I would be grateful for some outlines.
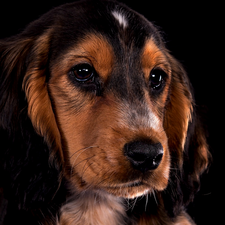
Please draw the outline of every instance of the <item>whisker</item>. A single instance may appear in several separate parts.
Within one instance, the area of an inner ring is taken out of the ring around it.
[[[94,157],[94,156],[95,155],[91,156],[87,158],[86,157],[86,161],[83,167],[83,172],[84,170],[84,169],[89,160]]]
[[[93,155],[94,156],[88,157],[80,161],[75,165],[74,166],[74,162],[72,166],[71,165],[71,170],[70,175],[72,175],[73,171],[73,169],[83,162],[90,159],[91,158],[95,156]]]
[[[72,167],[74,167],[74,165],[79,156],[87,150],[91,148],[99,147],[97,146],[90,146],[88,147],[87,147],[80,149],[74,153],[72,154],[70,158],[71,158],[77,153],[80,151],[81,151],[76,157],[74,160],[73,165],[72,163]]]
[[[83,179],[84,174],[87,170],[93,163],[89,164],[86,168],[85,170],[83,167],[83,174],[81,176],[82,181]],[[85,164],[86,166],[86,163]]]
[[[155,193],[154,189],[152,192],[154,199],[156,203],[157,206],[158,204],[158,203]]]
[[[112,171],[111,174],[108,174],[110,175],[106,178],[102,180],[97,184],[98,186],[102,183],[111,178],[115,173],[115,171]],[[103,178],[104,176],[107,172],[102,176]]]
[[[124,198],[126,210],[129,210],[130,208],[130,203],[128,198]]]
[[[82,152],[88,149],[97,147],[98,149],[98,146],[88,146],[90,147],[85,147],[80,149],[73,153],[70,157],[71,158],[77,153],[80,151],[82,151],[78,156],[81,154],[82,154]]]
[[[126,199],[127,205],[127,211],[131,209],[132,207],[132,203],[130,199],[128,199],[130,198]]]
[[[71,158],[77,153],[80,151],[81,151],[74,160],[71,166],[71,170],[70,174],[71,176],[73,172],[73,168],[74,168],[84,161],[90,158],[90,157],[87,158],[82,160],[75,165],[76,161],[80,155],[86,151],[87,150],[91,148],[93,148],[97,147],[98,149],[98,146],[90,146],[88,147],[87,147],[80,149],[71,155],[73,156],[69,157]],[[91,156],[91,157],[95,157],[93,156],[95,155]]]
[[[133,202],[133,205],[131,211],[133,211],[137,201],[138,197],[137,196]]]
[[[145,213],[147,210],[148,200],[148,196],[150,195],[146,194],[145,199],[146,199],[145,208]]]

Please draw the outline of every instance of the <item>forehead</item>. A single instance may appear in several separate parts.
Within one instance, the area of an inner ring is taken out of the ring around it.
[[[96,1],[90,1],[86,8],[82,5],[70,7],[66,6],[63,11],[63,16],[60,21],[60,25],[57,26],[52,36],[51,49],[50,70],[52,77],[63,79],[68,79],[67,74],[78,64],[88,63],[92,65],[100,78],[102,86],[106,93],[114,93],[114,97],[119,97],[119,99],[132,100],[135,95],[139,100],[143,99],[149,87],[149,77],[150,73],[154,67],[159,67],[170,74],[171,69],[165,54],[164,53],[164,46],[162,41],[158,32],[151,23],[147,21],[144,17],[123,6],[114,4],[109,5]],[[69,84],[66,80],[65,85]],[[95,2],[95,6],[91,5]],[[67,11],[67,16],[64,15]]]
[[[88,33],[94,33],[103,35],[114,48],[117,52],[122,49],[118,48],[121,45],[138,49],[142,49],[147,37],[149,40],[152,36],[157,44],[161,43],[160,35],[159,34],[153,25],[142,16],[123,5],[112,1],[84,1],[66,5],[52,12],[52,14],[57,14],[57,25],[55,25],[55,32],[53,35],[54,38],[52,44],[54,51],[52,55],[56,57],[61,53],[67,51],[72,45],[74,46],[82,41],[82,39],[86,37]]]
[[[52,43],[52,62],[50,66],[58,64],[57,69],[64,74],[76,64],[89,62],[94,66],[96,70],[103,78],[107,79],[107,75],[111,72],[112,67],[117,68],[114,77],[116,82],[120,82],[123,77],[121,78],[120,74],[127,75],[134,78],[137,75],[132,71],[132,67],[136,69],[141,68],[145,70],[145,74],[149,74],[150,70],[158,60],[166,62],[165,57],[160,49],[164,48],[158,31],[152,24],[141,15],[135,12],[123,5],[109,1],[85,1],[80,3],[67,4],[52,14],[58,14],[58,24],[54,30]]]

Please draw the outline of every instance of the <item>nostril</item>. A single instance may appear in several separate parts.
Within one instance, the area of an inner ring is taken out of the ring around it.
[[[152,144],[152,142],[148,141],[136,141],[128,143],[124,146],[125,157],[126,156],[131,163],[134,168],[143,172],[156,169],[159,165],[163,157],[163,148],[161,144],[162,143],[156,143]]]
[[[152,165],[153,169],[155,166],[157,168],[161,161],[163,156],[163,152],[159,153],[159,154],[155,156],[155,159],[154,157],[152,161]]]

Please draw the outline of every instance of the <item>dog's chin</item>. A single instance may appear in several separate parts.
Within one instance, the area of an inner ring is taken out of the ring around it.
[[[109,193],[114,195],[114,196],[131,199],[143,196],[156,192],[165,190],[168,184],[168,180],[164,180],[160,182],[155,180],[151,180],[137,179],[139,180],[122,183],[116,184],[111,184],[107,186],[107,185],[101,188],[103,189]]]
[[[165,189],[165,187],[160,187],[152,186],[146,183],[140,181],[140,182],[127,183],[118,185],[115,185],[102,188],[107,192],[115,196],[124,198],[131,199],[147,195],[148,194],[152,193],[155,191],[159,191]]]
[[[168,180],[163,182],[151,182],[146,180],[140,179],[141,180],[137,179],[139,180],[122,183],[113,182],[111,183],[105,183],[102,185],[96,185],[94,184],[83,180],[79,182],[74,182],[76,180],[73,180],[73,185],[74,187],[75,185],[77,191],[84,192],[89,190],[102,191],[106,192],[107,193],[116,197],[123,198],[131,199],[147,195],[155,192],[164,190],[167,186],[168,184]]]
[[[125,185],[120,187],[108,187],[104,188],[104,190],[113,195],[119,197],[131,199],[142,196],[147,195],[147,194],[152,192],[153,190],[153,189],[148,187],[145,185],[141,185],[134,184],[134,186],[129,186]]]

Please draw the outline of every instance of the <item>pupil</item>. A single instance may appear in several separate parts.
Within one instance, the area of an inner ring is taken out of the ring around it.
[[[161,75],[157,74],[152,74],[151,80],[153,84],[157,84],[161,83],[162,79]]]
[[[93,73],[93,69],[90,65],[86,64],[82,64],[77,66],[74,68],[74,74],[77,79],[83,81],[81,80],[86,80],[92,77]]]
[[[162,76],[161,75],[156,73],[155,75],[155,73],[151,75],[151,87],[154,89],[160,88],[162,81]]]
[[[150,86],[153,90],[157,90],[157,91],[162,89],[165,80],[167,75],[166,74],[162,69],[154,69],[151,71],[150,78]]]
[[[89,68],[79,68],[77,72],[77,73],[80,79],[81,78],[86,78],[90,75],[91,71],[90,73]]]

